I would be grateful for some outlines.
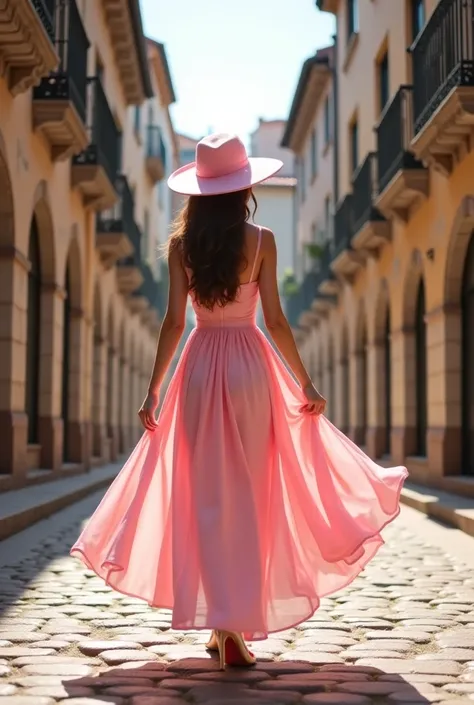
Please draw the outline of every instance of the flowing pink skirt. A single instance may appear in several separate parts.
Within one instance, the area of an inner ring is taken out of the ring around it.
[[[398,515],[401,488],[408,473],[404,467],[380,468],[325,418],[301,414],[302,393],[261,331],[255,328],[198,328],[190,335],[163,404],[157,431],[144,434],[70,552],[117,591],[146,600],[152,606],[173,609],[172,627],[179,630],[216,628],[239,631],[255,641],[308,619],[319,606],[320,598],[349,585],[384,543],[379,531]]]

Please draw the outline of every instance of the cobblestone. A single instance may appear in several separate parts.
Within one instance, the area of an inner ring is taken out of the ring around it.
[[[474,702],[474,565],[440,547],[405,524],[402,517],[385,532],[386,544],[361,576],[342,592],[322,599],[320,610],[304,624],[251,645],[259,660],[254,668],[219,670],[217,656],[204,651],[208,633],[196,631],[182,633],[172,630],[170,610],[154,610],[136,599],[116,594],[66,553],[80,529],[76,523],[64,527],[1,569],[0,593],[0,705],[186,705],[190,703],[206,705],[311,705],[414,705],[433,702],[442,705],[461,705]]]

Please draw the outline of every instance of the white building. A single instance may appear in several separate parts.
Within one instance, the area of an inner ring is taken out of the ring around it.
[[[255,157],[270,157],[280,159],[284,162],[284,166],[278,174],[264,182],[255,186],[253,190],[258,203],[258,208],[255,218],[256,222],[274,231],[278,252],[278,278],[282,279],[286,271],[294,269],[295,217],[295,202],[296,180],[294,173],[294,156],[291,150],[280,147],[286,125],[285,120],[264,120],[260,118],[258,127],[252,134],[250,138],[250,145],[251,155]]]

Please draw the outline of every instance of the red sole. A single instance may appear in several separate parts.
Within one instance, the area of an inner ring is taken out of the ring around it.
[[[225,644],[225,661],[227,665],[232,666],[247,666],[254,665],[248,663],[242,656],[239,649],[232,638],[227,638]],[[253,657],[252,651],[248,653]]]

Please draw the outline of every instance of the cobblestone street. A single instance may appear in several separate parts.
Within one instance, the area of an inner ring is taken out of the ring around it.
[[[474,700],[474,540],[455,530],[432,523],[406,507],[399,520],[384,533],[387,543],[365,573],[348,589],[322,602],[321,608],[309,622],[253,646],[260,663],[250,670],[229,669],[219,673],[216,658],[203,650],[208,633],[177,633],[170,630],[171,613],[151,609],[141,602],[114,593],[67,554],[84,518],[92,511],[100,495],[93,496],[1,545],[0,705],[98,705],[105,702],[118,705],[257,704],[321,703],[358,705],[435,702],[460,703]]]

